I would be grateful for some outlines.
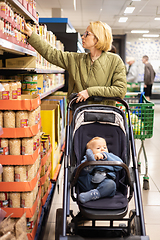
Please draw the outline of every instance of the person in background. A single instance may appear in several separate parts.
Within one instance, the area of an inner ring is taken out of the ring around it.
[[[149,58],[147,55],[144,55],[142,59],[142,61],[145,65],[144,72],[144,88],[145,96],[148,101],[150,101],[150,99],[152,92],[152,87],[154,80],[156,74],[151,64],[148,62]]]
[[[82,43],[84,48],[89,50],[89,53],[85,53],[69,52],[58,50],[42,39],[25,23],[24,28],[24,32],[28,37],[28,41],[35,49],[37,51],[49,62],[64,69],[68,71],[69,75],[68,86],[68,98],[71,93],[78,93],[77,103],[78,102],[86,101],[87,98],[91,96],[114,97],[119,97],[123,99],[126,93],[127,89],[126,75],[125,70],[125,66],[122,60],[118,55],[108,52],[111,48],[112,44],[112,31],[109,25],[100,21],[90,22],[90,23],[82,37]],[[106,101],[104,104],[115,105],[115,101]]]
[[[103,166],[98,166],[90,167],[92,168],[87,167],[82,170],[78,179],[78,184],[80,188],[81,193],[79,194],[78,198],[81,203],[83,203],[105,197],[112,197],[115,195],[116,189],[116,182],[115,184],[116,176],[116,171],[122,170],[122,166],[109,166],[105,165]],[[113,154],[108,152],[108,150],[105,139],[100,137],[93,137],[87,144],[86,149],[87,147],[86,154],[81,162],[82,163],[86,161],[118,161],[123,162],[119,157]]]
[[[136,63],[134,58],[132,57],[127,57],[126,61],[129,66],[126,74],[127,76],[127,82],[137,83],[138,81],[138,76],[139,72],[138,69],[138,65]]]

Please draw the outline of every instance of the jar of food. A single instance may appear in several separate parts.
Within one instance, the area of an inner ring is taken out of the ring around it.
[[[23,138],[22,141],[22,155],[32,155],[33,153],[33,138]]]
[[[30,126],[34,126],[36,123],[36,110],[31,110],[33,111],[29,111],[28,114],[28,125]]]
[[[4,89],[4,91],[0,91],[0,99],[3,100],[9,100],[10,91],[9,88],[9,84],[7,83],[1,83]]]
[[[10,95],[9,99],[13,99],[11,100],[17,99],[17,83],[15,82],[10,82],[9,85]]]
[[[19,128],[27,127],[28,125],[28,111],[17,111],[16,114],[16,127]]]
[[[0,137],[0,155],[8,155],[9,154],[8,149],[8,139],[2,139],[4,138],[1,139]]]
[[[12,138],[14,139],[10,139],[9,142],[9,151],[10,155],[21,155],[21,140],[20,139]]]
[[[9,195],[9,207],[14,208],[20,208],[20,200],[21,194],[18,192],[10,192]]]
[[[27,178],[26,177],[26,166],[22,165],[23,166],[19,165],[21,166],[15,166],[15,182],[26,182]]]
[[[14,166],[13,166],[5,165],[7,166],[3,166],[3,182],[14,182]]]
[[[3,113],[4,112],[0,111],[0,127],[4,128],[3,127]]]
[[[3,113],[4,119],[4,128],[15,128],[15,112],[13,111],[4,111],[4,115]]]
[[[8,193],[4,192],[0,192],[0,207],[7,208],[8,206],[9,198]]]
[[[21,207],[24,208],[32,208],[34,200],[33,202],[33,191],[29,192],[22,192],[21,195]]]

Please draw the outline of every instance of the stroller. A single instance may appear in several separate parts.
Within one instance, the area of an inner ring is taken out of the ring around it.
[[[63,208],[57,209],[56,214],[55,236],[55,240],[68,240],[73,239],[77,240],[92,239],[108,239],[143,240],[150,240],[146,235],[140,185],[136,154],[132,127],[131,122],[129,105],[125,101],[118,98],[113,98],[91,97],[87,100],[98,101],[96,104],[88,104],[85,102],[76,104],[77,95],[73,96],[68,105],[67,114],[66,141],[64,159],[64,178],[63,201]],[[109,197],[101,198],[94,201],[90,201],[82,204],[78,199],[80,191],[77,181],[82,169],[88,166],[98,166],[96,165],[119,166],[123,167],[120,171],[116,172],[116,186],[117,188],[115,196],[111,198]],[[80,164],[85,154],[86,146],[87,142],[96,136],[105,138],[109,151],[118,156],[124,161],[122,162],[114,161],[87,161],[81,164]],[[128,114],[128,125],[127,122],[125,113],[117,107],[99,104],[103,100],[112,100],[117,101],[124,105]],[[70,196],[78,205],[79,210],[78,214],[74,215],[72,210],[70,210]],[[135,208],[128,213],[128,204],[134,195]],[[69,125],[70,120],[70,116],[72,116],[72,121]],[[70,110],[72,110],[72,115],[70,114]]]

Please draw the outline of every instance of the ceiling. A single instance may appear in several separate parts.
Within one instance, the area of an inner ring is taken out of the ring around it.
[[[52,17],[52,8],[57,8],[57,14],[61,17],[68,18],[72,25],[78,32],[83,33],[88,25],[90,21],[95,21],[99,20],[105,22],[110,25],[112,29],[114,34],[121,34],[130,33],[131,30],[149,30],[149,33],[160,33],[160,21],[153,20],[156,16],[160,18],[160,0],[143,0],[139,1],[123,0],[38,0],[37,2],[36,0],[37,10],[39,13],[39,17],[48,17],[48,18]],[[128,5],[135,6],[135,11],[131,14],[124,14],[124,10]],[[127,15],[128,19],[127,22],[123,23],[118,22],[119,18]],[[74,2],[76,7],[74,10]]]

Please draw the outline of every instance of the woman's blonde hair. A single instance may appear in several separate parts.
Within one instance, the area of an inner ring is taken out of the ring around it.
[[[104,51],[108,51],[111,50],[112,42],[113,40],[112,35],[112,31],[109,25],[100,21],[96,21],[94,22],[90,22],[90,25],[91,31],[95,36],[97,38],[97,42],[95,46],[98,50]]]

